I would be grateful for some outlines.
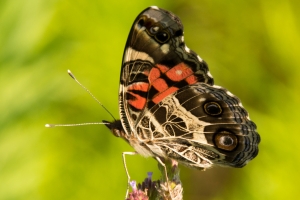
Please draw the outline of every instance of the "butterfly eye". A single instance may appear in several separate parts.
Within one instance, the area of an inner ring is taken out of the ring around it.
[[[155,38],[158,42],[163,43],[164,43],[168,41],[170,37],[168,33],[164,31],[160,31],[162,32],[158,32],[155,36]]]
[[[227,131],[221,131],[216,134],[214,139],[215,143],[218,148],[223,150],[230,151],[234,150],[236,148],[238,139],[237,138],[234,134]]]
[[[205,104],[204,107],[205,112],[209,115],[216,116],[216,115],[220,115],[222,113],[222,109],[220,105],[218,103],[214,102],[209,102]]]

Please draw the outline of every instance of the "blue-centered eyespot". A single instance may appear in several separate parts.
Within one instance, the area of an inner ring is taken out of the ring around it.
[[[237,136],[232,133],[228,131],[221,131],[217,133],[216,134],[214,137],[214,142],[217,147],[217,148],[228,151],[231,151],[235,149],[238,143],[238,139]]]

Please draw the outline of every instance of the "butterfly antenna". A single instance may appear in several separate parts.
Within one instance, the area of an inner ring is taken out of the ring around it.
[[[68,72],[68,73],[71,77],[72,78],[87,92],[88,92],[91,97],[101,106],[103,107],[101,108],[104,108],[111,117],[116,121],[116,120],[110,111],[96,98],[87,88],[80,83],[72,73],[69,69]]]
[[[45,124],[45,127],[49,128],[60,127],[65,127],[78,126],[93,125],[105,124],[109,124],[110,123],[102,122],[93,122],[89,123],[85,123],[71,124]]]

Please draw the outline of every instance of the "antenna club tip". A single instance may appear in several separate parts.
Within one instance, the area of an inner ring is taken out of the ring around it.
[[[72,78],[75,80],[77,79],[75,77],[69,69],[68,69],[67,71],[68,73],[71,77]]]
[[[47,128],[50,128],[54,126],[50,124],[45,124],[46,129]]]

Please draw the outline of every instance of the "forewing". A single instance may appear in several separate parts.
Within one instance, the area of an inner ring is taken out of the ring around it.
[[[120,92],[119,97],[121,121],[127,134],[131,134],[133,128],[143,115],[146,109],[150,109],[165,98],[185,86],[201,82],[213,85],[213,79],[208,70],[207,64],[195,53],[185,45],[183,35],[183,27],[181,22],[178,17],[171,13],[162,9],[155,7],[150,7],[145,10],[138,16],[134,22],[129,35],[124,52],[120,81]]]

